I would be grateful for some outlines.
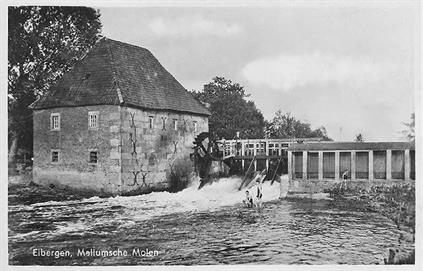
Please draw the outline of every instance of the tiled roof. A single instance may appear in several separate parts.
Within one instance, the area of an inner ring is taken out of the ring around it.
[[[56,85],[50,88],[48,93],[32,104],[32,109],[39,109],[57,107],[94,105],[108,104],[106,105],[122,105],[148,109],[167,110],[191,113],[203,115],[210,115],[209,111],[197,100],[163,67],[150,51],[144,48],[112,40],[104,37],[91,49],[89,53],[59,80]]]
[[[415,145],[414,142],[319,142],[317,143],[297,143],[291,144],[288,148],[288,150],[293,151],[302,151],[335,150],[385,150],[389,149],[396,150],[411,149],[415,149]]]

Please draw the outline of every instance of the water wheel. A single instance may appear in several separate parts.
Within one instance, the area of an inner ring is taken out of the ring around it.
[[[219,146],[218,139],[213,133],[209,132],[203,132],[198,135],[193,142],[194,146],[193,149],[195,150],[191,156],[194,162],[196,171],[198,172],[200,179],[200,183],[199,190],[207,183],[211,182],[210,173],[211,166],[213,161],[221,161],[225,162],[229,167],[231,164],[230,159],[223,159],[223,154],[220,150]]]

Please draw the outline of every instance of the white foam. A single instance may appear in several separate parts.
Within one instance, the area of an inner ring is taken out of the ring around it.
[[[161,192],[156,192],[144,195],[129,197],[119,197],[109,198],[109,205],[118,205],[126,207],[125,212],[136,220],[141,220],[161,215],[169,214],[177,212],[187,212],[198,211],[215,210],[221,207],[226,206],[234,205],[241,202],[245,197],[245,189],[239,191],[238,188],[242,180],[239,178],[222,178],[217,181],[203,187],[202,189],[198,190],[199,183],[195,182],[189,187],[177,193]],[[272,186],[269,181],[262,184],[263,202],[278,199],[279,195],[279,183],[275,182]],[[254,198],[256,194],[256,187],[248,189]]]
[[[223,178],[205,186],[198,191],[199,181],[193,182],[191,186],[177,193],[163,192],[155,192],[148,194],[133,196],[119,196],[107,198],[101,198],[95,197],[87,199],[57,202],[53,201],[42,203],[34,204],[30,206],[16,206],[16,211],[27,211],[30,209],[36,213],[38,217],[48,217],[54,221],[54,217],[58,217],[57,222],[54,222],[55,229],[40,234],[51,237],[68,233],[77,234],[92,230],[94,231],[101,230],[102,226],[113,225],[121,228],[130,227],[135,223],[155,217],[176,213],[187,212],[213,211],[225,206],[232,206],[238,204],[242,204],[242,201],[245,197],[245,189],[239,191],[238,188],[242,181],[241,178]],[[275,182],[272,186],[269,182],[264,182],[262,186],[263,202],[279,199],[279,183]],[[62,221],[60,217],[69,215],[76,216],[76,220],[68,221]],[[23,238],[34,237],[34,231],[25,235],[16,236],[15,238]],[[256,197],[256,186],[249,189],[252,196]],[[121,208],[112,208],[117,206]]]
[[[31,206],[35,207],[48,206],[61,206],[73,204],[84,203],[91,203],[103,201],[102,199],[96,196],[93,197],[80,200],[59,201],[50,201],[38,203],[31,204]]]

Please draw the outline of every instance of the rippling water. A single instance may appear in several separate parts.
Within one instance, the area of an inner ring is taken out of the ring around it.
[[[9,264],[74,265],[174,264],[240,264],[244,263],[289,264],[373,264],[382,263],[388,248],[396,246],[399,234],[394,224],[379,214],[337,210],[322,203],[278,200],[279,185],[265,183],[263,187],[264,206],[262,210],[244,208],[241,204],[245,191],[236,191],[241,180],[233,178],[221,180],[198,191],[197,184],[178,193],[157,192],[146,195],[126,197],[100,198],[95,197],[82,200],[38,203],[29,205],[9,205]],[[129,256],[103,257],[77,257],[78,248],[88,250],[92,248],[96,250],[128,250]],[[33,256],[33,249],[70,251],[73,257],[47,257]],[[143,251],[157,251],[158,255],[151,257],[143,257],[131,255],[134,248]]]

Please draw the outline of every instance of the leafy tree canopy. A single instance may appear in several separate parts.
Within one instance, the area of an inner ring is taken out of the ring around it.
[[[223,137],[227,139],[231,139],[235,137],[238,130],[241,138],[262,138],[264,135],[264,128],[265,124],[263,115],[256,107],[253,101],[245,100],[250,95],[247,95],[243,86],[223,77],[215,77],[212,81],[204,86],[203,90],[198,92],[194,91],[192,93],[200,102],[210,104],[209,110],[212,112],[209,121],[209,130],[215,132],[219,138]]]
[[[311,125],[309,123],[303,122],[297,119],[289,113],[284,113],[280,110],[278,110],[272,120],[266,123],[266,138],[310,138],[319,137],[324,139],[322,140],[331,140],[328,136],[325,127],[322,126],[314,130],[311,129]]]
[[[86,54],[87,50],[97,41],[101,30],[100,16],[99,11],[85,7],[70,7],[48,6],[44,7],[32,6],[21,6],[19,7],[9,7],[8,12],[8,101],[9,123],[9,146],[14,148],[11,152],[16,153],[17,147],[17,141],[19,141],[19,147],[32,151],[32,112],[28,107],[38,96],[42,94],[67,70],[79,59]]]
[[[406,127],[406,129],[402,131],[402,133],[406,139],[410,141],[414,141],[415,139],[415,113],[412,113],[411,116],[411,121],[408,123],[403,123]]]
[[[354,141],[357,142],[364,142],[364,137],[362,133],[358,133],[360,134],[357,134]]]

